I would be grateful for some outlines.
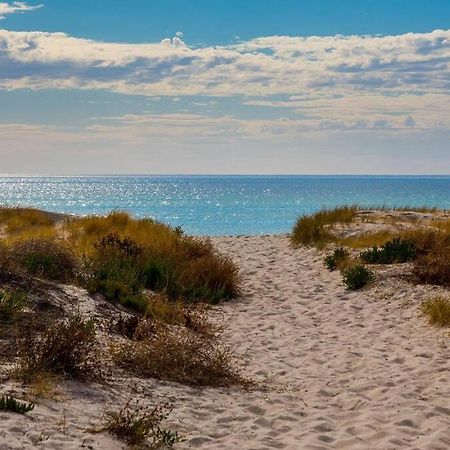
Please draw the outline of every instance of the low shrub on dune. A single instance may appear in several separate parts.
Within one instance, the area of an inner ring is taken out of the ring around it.
[[[22,270],[31,275],[61,282],[69,282],[75,279],[78,273],[78,262],[73,253],[65,243],[56,239],[42,239],[35,239],[14,241],[8,248],[8,265]]]
[[[325,257],[324,263],[328,270],[333,271],[344,266],[348,260],[350,254],[346,250],[341,247],[335,249],[332,254]]]
[[[116,436],[134,448],[145,448],[152,449],[167,448],[171,447],[182,440],[178,433],[161,427],[162,422],[168,417],[172,410],[172,405],[169,403],[160,403],[153,407],[141,405],[137,402],[133,403],[129,400],[119,411],[107,411],[105,425],[100,431],[107,431],[111,434]]]
[[[413,270],[413,274],[419,283],[440,285],[445,286],[450,286],[450,233],[438,230],[436,231],[431,230],[423,231],[409,232],[410,239],[415,243],[417,250],[417,257],[414,262]]]
[[[226,386],[236,384],[243,384],[244,382],[234,365],[234,356],[230,350],[222,346],[215,340],[187,329],[174,329],[162,326],[156,328],[152,327],[148,328],[145,324],[140,324],[137,328],[133,340],[111,346],[111,352],[114,360],[121,366],[138,376],[160,379],[198,386]]]
[[[368,250],[361,253],[360,257],[365,263],[372,264],[385,264],[402,263],[414,260],[417,254],[417,248],[413,241],[399,238],[396,238],[388,241],[380,247],[375,246]]]
[[[347,290],[357,290],[365,286],[373,280],[374,276],[372,272],[365,267],[361,265],[356,265],[351,267],[346,268],[342,273],[343,277],[343,282]]]
[[[48,373],[76,378],[83,378],[92,377],[98,374],[98,369],[96,347],[96,332],[93,320],[86,320],[78,313],[70,316],[65,320],[49,325],[43,332],[35,334],[32,330],[23,330],[19,351],[19,360],[16,375],[26,382],[32,381],[41,374]]]

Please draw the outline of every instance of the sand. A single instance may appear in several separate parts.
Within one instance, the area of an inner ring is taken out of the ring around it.
[[[225,322],[224,340],[237,351],[242,372],[260,382],[260,388],[248,391],[236,388],[196,389],[172,383],[116,377],[106,385],[66,382],[61,385],[57,399],[40,400],[34,411],[24,417],[0,412],[0,449],[44,448],[61,449],[89,448],[118,449],[125,446],[105,433],[91,433],[88,429],[99,424],[106,409],[116,409],[132,396],[141,398],[150,403],[169,396],[174,402],[174,410],[168,422],[168,427],[179,430],[187,439],[175,447],[182,449],[402,449],[450,449],[450,332],[428,325],[417,309],[421,301],[440,289],[427,286],[415,286],[402,277],[409,267],[402,265],[379,269],[374,285],[357,292],[348,292],[342,287],[340,273],[326,271],[323,266],[323,254],[315,249],[292,249],[286,236],[217,238],[213,240],[219,249],[234,258],[242,268],[243,292],[241,297],[217,307],[213,314]],[[73,288],[72,293],[83,304],[92,306],[84,292]],[[8,382],[6,387],[20,396],[22,387]]]

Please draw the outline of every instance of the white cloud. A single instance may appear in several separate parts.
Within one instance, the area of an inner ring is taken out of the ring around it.
[[[376,36],[289,37],[277,36],[261,38],[224,47],[188,48],[179,35],[158,44],[127,44],[107,43],[71,37],[63,33],[17,32],[0,30],[0,57],[3,69],[0,84],[3,88],[26,87],[58,87],[102,88],[115,91],[148,95],[247,95],[268,96],[278,94],[298,95],[308,92],[329,92],[335,90],[356,91],[448,91],[450,84],[450,31],[437,30],[432,32],[380,37]]]
[[[44,5],[29,5],[24,2],[14,2],[10,3],[6,2],[0,2],[0,20],[5,19],[6,15],[17,13],[35,10],[43,6]]]
[[[182,96],[198,95],[215,97],[240,96],[253,98],[243,103],[264,108],[273,107],[280,108],[279,118],[271,120],[241,120],[233,118],[212,119],[206,132],[207,119],[203,117],[189,125],[205,134],[221,134],[232,129],[238,134],[249,135],[253,133],[277,135],[332,130],[360,131],[369,129],[398,130],[425,129],[450,129],[450,30],[438,30],[428,33],[411,33],[395,36],[264,37],[227,46],[191,48],[183,41],[180,33],[159,43],[139,44],[108,43],[72,37],[63,33],[0,31],[0,88],[102,89],[121,93],[146,95],[150,97],[171,96],[175,102]],[[283,108],[290,108],[290,114],[284,114]]]

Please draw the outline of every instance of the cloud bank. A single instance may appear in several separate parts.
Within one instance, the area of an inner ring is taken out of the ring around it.
[[[193,48],[188,47],[179,35],[156,44],[128,44],[106,43],[72,37],[62,33],[0,31],[0,60],[2,67],[0,87],[12,89],[24,87],[35,88],[53,87],[58,88],[76,87],[80,88],[107,89],[119,92],[153,95],[206,95],[227,96],[236,94],[263,96],[286,94],[292,95],[310,92],[341,91],[388,91],[398,93],[409,91],[432,92],[447,92],[450,87],[450,30],[438,30],[428,33],[410,33],[396,36],[266,37],[228,46]]]

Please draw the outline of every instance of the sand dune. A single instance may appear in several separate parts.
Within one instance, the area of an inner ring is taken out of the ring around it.
[[[214,314],[226,323],[224,339],[241,355],[240,364],[244,373],[260,382],[262,387],[247,392],[236,388],[198,389],[150,380],[115,378],[106,387],[69,382],[61,386],[60,401],[45,400],[25,418],[0,413],[0,449],[30,448],[38,444],[43,448],[67,449],[85,447],[110,449],[123,448],[120,443],[104,433],[96,434],[85,431],[96,424],[105,409],[120,406],[129,396],[138,396],[152,402],[168,396],[174,400],[175,408],[169,424],[187,437],[177,448],[228,449],[401,449],[450,449],[450,357],[448,332],[429,326],[418,312],[418,305],[434,288],[411,285],[400,276],[406,269],[393,266],[379,271],[375,283],[368,288],[357,292],[345,292],[339,274],[324,271],[322,254],[314,249],[292,249],[286,236],[214,238],[214,242],[220,250],[236,259],[242,268],[243,282],[243,297],[217,307]]]

